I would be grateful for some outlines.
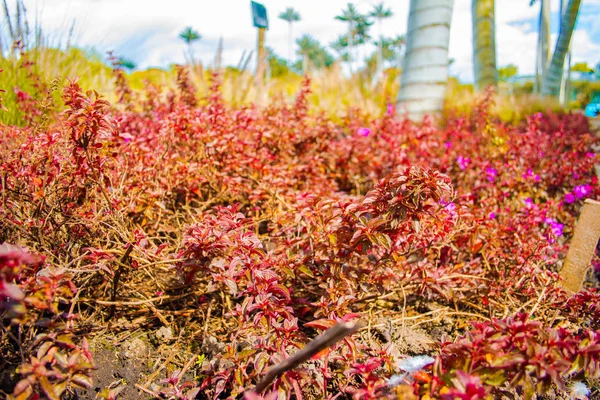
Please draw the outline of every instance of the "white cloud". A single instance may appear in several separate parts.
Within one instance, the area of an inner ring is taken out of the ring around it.
[[[190,1],[181,0],[24,0],[31,20],[38,14],[45,32],[57,41],[65,42],[72,20],[76,21],[76,44],[93,47],[102,52],[113,50],[137,63],[139,67],[166,66],[171,63],[183,62],[185,46],[177,35],[185,26],[192,26],[204,36],[195,47],[195,54],[205,63],[210,63],[214,58],[220,36],[224,39],[224,64],[237,65],[244,51],[250,51],[255,47],[256,31],[252,26],[249,0]],[[303,20],[293,26],[295,37],[308,33],[328,45],[339,35],[345,33],[347,26],[333,18],[345,7],[349,0],[262,0],[269,13],[270,28],[267,34],[267,45],[286,58],[288,53],[288,24],[276,16],[290,5],[300,12]],[[523,74],[533,72],[536,36],[528,26],[516,26],[509,23],[537,17],[539,6],[529,7],[529,0],[497,0],[496,5],[496,17],[498,66],[515,63]],[[455,0],[451,34],[450,55],[455,61],[450,72],[466,82],[472,80],[472,41],[471,0]],[[409,1],[393,2],[388,3],[395,15],[383,23],[382,32],[385,36],[394,36],[406,32]],[[574,57],[592,61],[598,52],[598,43],[593,43],[585,32],[577,30],[573,42]],[[360,12],[367,12],[377,0],[356,0],[356,4]],[[559,0],[552,0],[552,10],[558,10]],[[600,0],[586,0],[587,3],[600,3]],[[363,49],[363,55],[374,48]],[[15,0],[8,3],[14,8]],[[376,27],[372,34],[377,35]]]

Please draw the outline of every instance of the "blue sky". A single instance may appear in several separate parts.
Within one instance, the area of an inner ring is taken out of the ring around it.
[[[185,46],[177,36],[184,27],[192,26],[204,36],[194,47],[195,54],[205,65],[213,62],[220,36],[224,42],[224,62],[228,65],[237,65],[244,51],[253,50],[256,40],[256,31],[251,25],[250,0],[24,0],[30,19],[37,18],[47,35],[57,43],[65,41],[73,21],[75,21],[75,43],[83,47],[94,48],[100,53],[112,50],[132,60],[141,68],[154,66],[165,67],[172,63],[183,63]],[[283,57],[288,56],[288,25],[275,17],[289,5],[300,12],[302,20],[294,26],[294,37],[307,33],[327,44],[346,31],[346,25],[333,19],[346,5],[349,0],[263,0],[269,14],[270,28],[267,34],[267,44]],[[529,6],[529,0],[496,0],[497,54],[499,66],[515,63],[523,74],[534,72],[537,17],[540,5]],[[450,56],[456,60],[451,67],[451,74],[466,82],[472,81],[472,51],[471,0],[455,0],[450,43]],[[586,61],[595,66],[600,60],[600,9],[600,0],[584,0],[572,46],[574,61]],[[406,33],[409,0],[387,0],[386,5],[394,11],[394,16],[382,24],[382,32],[386,37]],[[378,0],[356,0],[356,4],[360,12],[368,12]],[[559,0],[552,0],[553,32],[557,32]],[[369,53],[373,48],[366,47],[361,50],[362,55]],[[8,0],[9,6],[14,7],[15,0]],[[375,26],[372,34],[377,35],[378,31]]]
[[[576,28],[577,30],[587,32],[592,42],[597,44],[600,43],[600,2],[587,2],[583,1],[581,6]],[[517,26],[522,25],[526,26],[527,32],[536,32],[540,21],[537,17],[527,18],[520,20],[515,20],[512,24]],[[558,10],[554,10],[551,14],[551,34],[558,34],[559,30],[559,15]]]

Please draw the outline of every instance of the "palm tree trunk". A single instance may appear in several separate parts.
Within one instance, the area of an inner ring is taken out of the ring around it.
[[[570,80],[571,58],[571,51],[569,45],[569,50],[566,56],[566,64],[567,71],[562,73],[559,98],[560,104],[564,107],[570,100]],[[566,3],[565,0],[560,0],[560,18],[564,17],[565,7]],[[568,80],[566,79],[568,75]]]
[[[563,105],[568,105],[571,100],[571,50],[569,49],[567,53],[566,60],[566,71],[564,74],[564,81],[565,79],[564,88],[564,98]]]
[[[495,0],[472,0],[473,36],[473,52],[475,85],[477,90],[483,90],[490,86],[496,86],[497,82],[496,57],[495,26]]]
[[[293,22],[289,21],[289,45],[289,52],[288,57],[290,65],[292,64],[293,46],[293,30],[292,23]]]
[[[190,59],[190,64],[192,67],[196,65],[195,64],[193,52],[192,43],[188,43],[188,51]]]
[[[303,56],[303,74],[306,75],[308,74],[309,58],[307,53],[306,52]]]
[[[569,48],[580,6],[582,0],[569,0],[564,14],[561,20],[561,25],[560,32],[552,58],[550,65],[546,73],[543,77],[542,84],[542,94],[546,96],[559,96],[561,80],[563,73],[565,58]]]
[[[383,67],[383,45],[382,40],[383,42],[382,27],[382,19],[378,18],[379,40],[378,52],[377,59],[377,74],[378,78],[381,75]]]
[[[349,21],[348,42],[348,61],[349,65],[350,73],[352,73],[353,68],[352,64],[353,58],[352,50],[353,52],[353,42],[352,25],[353,21]]]
[[[551,56],[550,31],[550,0],[541,0],[540,21],[540,43],[541,57],[540,61],[541,65],[541,73],[544,77],[549,66],[549,61]]]
[[[411,0],[408,22],[407,39],[398,103],[399,112],[407,111],[409,117],[416,120],[422,119],[425,114],[434,114],[442,111],[448,75],[448,53],[450,26],[453,8],[453,0]]]

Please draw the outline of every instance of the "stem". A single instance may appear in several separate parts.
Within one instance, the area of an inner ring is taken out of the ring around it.
[[[279,364],[271,368],[260,382],[256,386],[253,391],[257,393],[263,392],[271,383],[275,378],[284,373],[295,368],[304,362],[308,360],[314,355],[327,348],[332,346],[339,341],[361,328],[363,324],[360,322],[355,323],[347,322],[345,323],[340,323],[330,328],[320,335],[311,341],[303,348]]]

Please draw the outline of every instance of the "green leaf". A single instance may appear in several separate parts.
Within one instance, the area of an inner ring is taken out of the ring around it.
[[[257,352],[257,350],[255,349],[248,349],[241,351],[237,356],[238,360],[242,361],[246,359]]]
[[[314,274],[312,272],[307,266],[303,265],[302,265],[297,269],[301,272],[309,276],[309,277],[314,278]]]

